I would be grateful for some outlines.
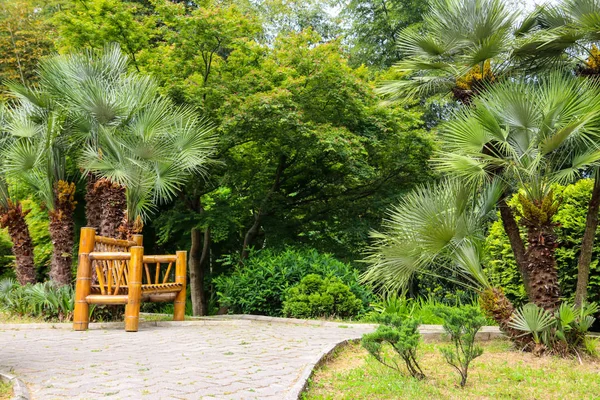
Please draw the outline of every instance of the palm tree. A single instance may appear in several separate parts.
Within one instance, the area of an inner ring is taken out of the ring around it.
[[[134,114],[151,103],[158,93],[158,88],[155,82],[148,77],[135,73],[127,73],[128,59],[121,51],[118,45],[108,45],[102,50],[87,50],[83,52],[56,56],[41,63],[40,68],[41,73],[40,82],[54,97],[58,98],[74,122],[73,131],[70,139],[77,148],[85,147],[100,151],[100,136],[105,133],[124,131],[131,122]],[[97,228],[100,235],[114,237],[118,236],[118,229],[123,219],[126,206],[125,188],[117,183],[98,176],[88,170],[86,189],[86,216],[89,226]]]
[[[125,218],[119,229],[122,236],[128,236],[141,230],[143,223],[152,212],[158,203],[171,201],[191,175],[204,175],[215,147],[212,125],[199,118],[192,109],[174,106],[169,100],[163,97],[157,98],[132,115],[129,123],[116,129],[104,129],[98,137],[98,148],[88,145],[81,156],[81,165],[87,171],[125,188],[126,200]]]
[[[159,95],[158,86],[149,76],[127,72],[128,59],[115,44],[106,46],[102,51],[89,50],[83,53],[58,56],[41,63],[41,82],[67,108],[74,123],[73,141],[76,147],[85,149],[79,154],[78,163],[87,175],[86,214],[89,225],[97,227],[102,236],[127,236],[141,230],[142,224],[157,203],[171,200],[191,174],[203,173],[214,148],[211,125],[198,118],[193,110],[174,106],[170,101]]]
[[[74,199],[75,185],[67,180],[67,159],[68,145],[66,141],[66,132],[70,129],[66,115],[49,94],[40,89],[27,88],[16,84],[9,84],[10,94],[15,99],[7,114],[6,130],[9,135],[1,153],[4,160],[3,173],[17,182],[24,185],[48,208],[50,220],[49,230],[53,246],[50,274],[51,279],[61,285],[71,284],[72,273],[71,271],[74,240],[74,225],[73,214],[76,203]]]
[[[527,246],[523,255],[525,261],[519,265],[531,301],[544,308],[552,310],[560,303],[560,297],[554,253],[557,243],[552,219],[557,210],[559,200],[554,198],[551,185],[555,182],[566,183],[581,178],[582,172],[600,165],[600,95],[598,83],[556,72],[535,81],[524,79],[515,79],[496,84],[473,100],[473,106],[463,110],[441,129],[445,145],[444,151],[436,161],[439,169],[475,186],[487,184],[490,180],[501,179],[505,197],[518,192],[520,207],[516,212],[520,215],[520,222],[527,232]]]
[[[595,0],[566,0],[554,6],[546,6],[538,8],[530,19],[531,23],[528,29],[524,34],[514,52],[514,58],[529,68],[543,69],[552,66],[560,65],[588,78],[597,79],[600,75],[600,51],[598,47],[600,40],[600,32],[598,28],[598,22],[600,18],[600,3]],[[596,167],[590,171],[591,176],[595,174],[594,185],[589,203],[585,229],[578,261],[578,274],[575,301],[577,305],[583,304],[587,296],[587,290],[595,236],[598,225],[598,215],[600,208],[600,173]]]
[[[486,221],[493,217],[496,203],[502,195],[502,182],[498,180],[493,181],[483,190],[476,191],[454,180],[446,180],[434,185],[424,186],[416,189],[404,197],[398,206],[390,210],[383,224],[383,232],[371,232],[372,243],[367,252],[366,262],[369,266],[362,279],[377,288],[393,292],[403,289],[416,274],[428,274],[449,280],[479,293],[482,307],[486,313],[496,321],[502,330],[513,338],[519,336],[508,326],[513,312],[513,305],[506,297],[501,289],[491,285],[483,268],[485,232]]]
[[[457,100],[466,103],[488,83],[495,81],[510,71],[510,56],[515,35],[519,33],[515,26],[515,12],[511,11],[503,0],[432,0],[429,13],[425,17],[422,26],[405,28],[398,37],[399,47],[405,58],[396,65],[395,69],[404,77],[400,80],[384,82],[378,92],[392,101],[423,97],[439,93],[445,94],[452,93]]]

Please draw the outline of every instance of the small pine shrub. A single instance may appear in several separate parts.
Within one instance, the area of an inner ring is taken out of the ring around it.
[[[362,303],[339,278],[335,277],[324,278],[316,274],[309,274],[301,280],[299,284],[291,288],[287,292],[286,299],[283,304],[283,314],[288,317],[305,318],[309,318],[330,317],[335,316],[344,318],[353,317],[362,311],[363,307]]]
[[[440,349],[447,363],[454,367],[459,373],[461,378],[460,383],[461,388],[465,386],[468,376],[468,372],[469,366],[472,360],[480,356],[483,352],[483,348],[475,344],[475,338],[477,333],[486,322],[486,320],[477,308],[470,306],[465,306],[461,308],[439,307],[438,312],[444,321],[443,325],[444,329],[450,338],[452,345]]]
[[[383,314],[379,319],[380,325],[375,332],[363,335],[361,345],[378,361],[382,364],[401,373],[402,371],[394,357],[387,356],[384,345],[386,344],[390,346],[405,364],[407,370],[412,377],[418,379],[426,378],[417,361],[417,350],[421,340],[421,335],[419,331],[419,321],[413,318],[403,318],[396,315],[389,315]]]

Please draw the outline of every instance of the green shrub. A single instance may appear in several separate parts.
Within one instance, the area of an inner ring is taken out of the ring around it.
[[[426,378],[417,361],[417,350],[421,339],[421,335],[419,331],[419,321],[413,318],[403,318],[396,315],[390,315],[384,314],[379,317],[380,324],[375,332],[363,335],[361,344],[377,361],[390,368],[402,372],[394,358],[387,355],[383,344],[388,344],[403,361],[410,375],[415,378],[420,379]]]
[[[281,252],[266,250],[254,252],[229,275],[222,275],[213,280],[220,305],[228,308],[230,313],[253,314],[276,316],[281,316],[286,293],[289,288],[299,283],[302,278],[310,274],[317,274],[325,278],[338,277],[341,282],[349,287],[351,291],[362,303],[366,308],[373,298],[371,291],[358,283],[358,273],[352,266],[334,259],[331,255],[321,254],[314,250],[287,249]]]
[[[585,225],[588,205],[593,185],[593,180],[583,179],[574,184],[565,186],[556,185],[554,194],[561,197],[561,204],[554,219],[559,246],[555,252],[557,264],[562,297],[572,298],[576,286],[577,266]],[[528,300],[514,258],[508,239],[503,228],[502,223],[499,219],[491,225],[486,244],[489,259],[485,264],[493,286],[502,287],[505,293],[510,300],[518,304],[523,304]],[[600,302],[600,230],[596,232],[588,288],[588,300],[595,302]],[[513,206],[517,206],[518,202],[514,199],[509,202]]]
[[[480,356],[483,352],[483,347],[475,345],[475,338],[478,331],[485,325],[486,321],[479,309],[471,306],[464,306],[460,308],[440,307],[438,311],[444,321],[443,325],[445,332],[449,335],[452,345],[440,349],[447,363],[454,367],[459,373],[461,378],[460,383],[461,388],[465,386],[468,376],[468,372],[469,366],[472,360]]]
[[[564,302],[553,313],[543,309],[532,303],[528,303],[515,311],[509,326],[531,336],[534,346],[534,353],[540,353],[547,351],[561,355],[578,354],[578,350],[586,351],[592,355],[596,354],[593,343],[586,339],[586,334],[595,321],[593,315],[597,313],[599,309],[596,303],[588,303],[579,308],[568,302]]]
[[[283,314],[288,317],[305,318],[314,318],[335,316],[344,318],[353,317],[360,313],[363,309],[362,303],[338,277],[331,277],[323,279],[320,275],[314,274],[309,274],[301,280],[299,284],[290,288],[287,292],[286,299],[283,304]]]
[[[52,282],[36,283],[38,284],[21,286],[14,279],[5,279],[0,282],[0,310],[16,315],[23,316],[27,316],[49,320],[53,320],[66,321],[72,318],[74,307],[74,292],[71,286],[56,287]]]

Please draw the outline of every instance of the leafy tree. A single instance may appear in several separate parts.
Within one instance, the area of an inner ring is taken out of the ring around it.
[[[24,0],[1,0],[0,5],[0,52],[2,56],[0,60],[0,85],[7,81],[17,81],[24,85],[36,79],[35,69],[39,60],[45,55],[50,53],[54,48],[52,40],[53,28],[49,22],[49,16],[54,10],[54,2],[50,1]]]
[[[403,29],[422,21],[423,14],[428,10],[428,2],[416,0],[384,0],[366,1],[352,0],[346,4],[342,12],[343,18],[349,18],[351,22],[347,35],[347,39],[350,44],[350,61],[353,66],[363,64],[379,68],[386,68],[403,58],[399,45],[399,37]]]

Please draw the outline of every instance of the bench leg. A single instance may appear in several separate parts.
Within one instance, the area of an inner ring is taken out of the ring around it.
[[[89,323],[89,305],[86,299],[91,290],[91,261],[88,254],[94,250],[95,232],[94,228],[85,227],[81,229],[78,262],[75,298],[73,321],[73,329],[76,331],[83,331],[88,329]]]
[[[181,283],[182,287],[181,291],[177,293],[174,303],[174,312],[173,321],[183,321],[185,317],[186,299],[186,275],[187,253],[186,251],[177,251],[176,269],[175,280],[176,283]]]
[[[139,246],[134,246],[130,248],[131,255],[129,267],[128,290],[128,302],[125,309],[125,330],[128,332],[138,332],[139,316],[141,301],[142,270],[143,266],[143,247]]]

